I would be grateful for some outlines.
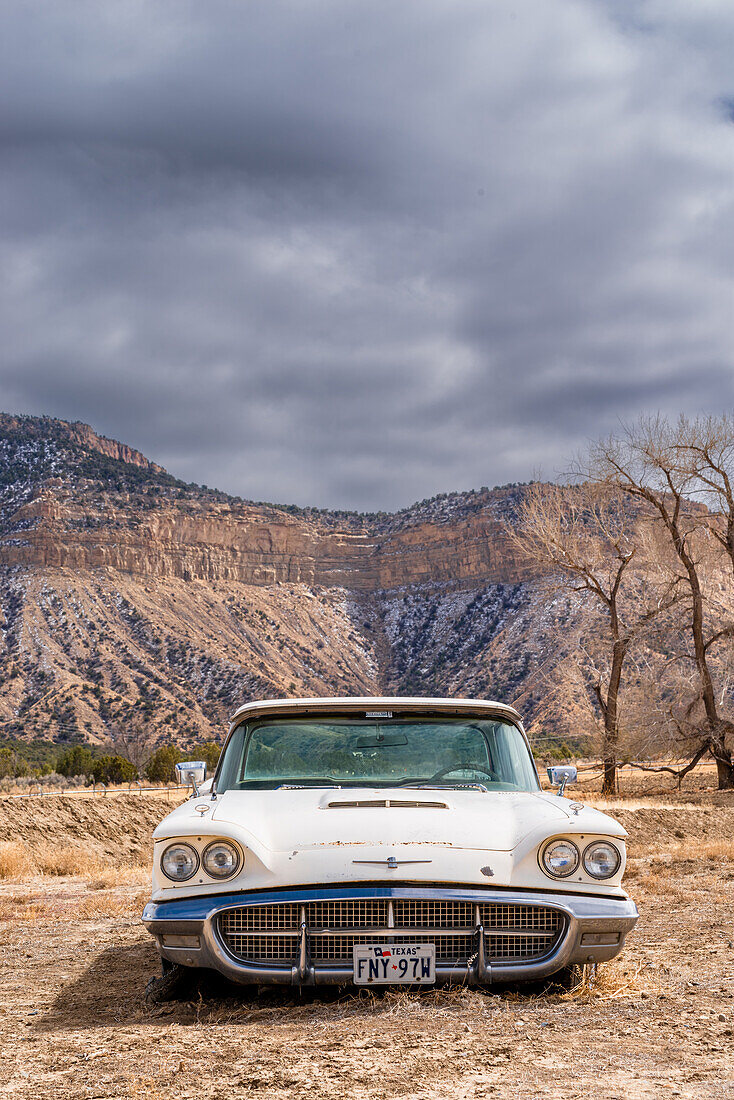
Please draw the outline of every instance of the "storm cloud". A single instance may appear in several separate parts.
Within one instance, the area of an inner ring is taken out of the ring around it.
[[[734,128],[732,124],[734,8],[723,0],[663,0],[619,5],[592,0],[399,0],[206,0],[34,1],[6,0],[0,49],[0,235],[3,284],[0,408],[82,420],[141,449],[175,474],[254,499],[365,509],[396,508],[436,492],[557,474],[578,446],[642,411],[720,411],[734,406]]]

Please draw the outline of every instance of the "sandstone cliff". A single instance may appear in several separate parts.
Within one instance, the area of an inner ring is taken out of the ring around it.
[[[248,698],[285,694],[449,693],[488,696],[519,702],[536,723],[553,710],[554,678],[563,685],[564,731],[575,732],[588,705],[583,689],[562,672],[587,622],[580,604],[547,607],[537,569],[519,558],[503,534],[502,521],[514,512],[521,486],[446,495],[391,516],[361,516],[255,504],[179,482],[135,450],[97,435],[89,426],[49,420],[0,416],[0,601],[3,627],[0,723],[14,735],[103,738],[133,728],[158,738],[218,736],[231,710]]]

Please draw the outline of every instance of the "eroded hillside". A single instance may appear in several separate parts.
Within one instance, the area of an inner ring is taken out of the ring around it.
[[[590,705],[571,658],[589,627],[588,612],[578,599],[547,600],[537,568],[520,558],[503,533],[503,522],[512,516],[523,487],[448,494],[393,515],[356,515],[252,503],[179,481],[132,448],[96,435],[88,426],[44,419],[0,417],[0,599],[3,617],[0,722],[6,735],[103,740],[135,729],[154,740],[171,737],[186,742],[220,735],[233,708],[251,698],[295,694],[457,694],[487,696],[519,704],[531,725],[567,736],[582,729]]]

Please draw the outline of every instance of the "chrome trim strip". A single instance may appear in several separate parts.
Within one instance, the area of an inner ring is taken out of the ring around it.
[[[416,926],[388,924],[383,926],[326,926],[308,925],[309,934],[323,936],[372,935],[393,935],[467,936],[475,934],[478,924],[456,927],[444,926]],[[497,926],[484,926],[484,933],[490,935],[501,935],[505,937],[530,937],[552,939],[556,933],[547,931],[510,929]],[[299,935],[302,923],[297,926],[287,929],[273,929],[267,928],[238,931],[237,935],[246,935],[290,938]]]
[[[475,908],[475,913],[477,944],[476,975],[479,984],[490,984],[492,980],[491,968],[486,959],[486,951],[485,930],[481,922],[481,913],[478,903]],[[561,935],[559,942],[564,938]]]
[[[352,860],[353,864],[380,866],[385,866],[389,869],[394,869],[399,866],[413,864],[427,864],[433,862],[431,859],[401,860],[394,857],[389,857],[384,860]]]
[[[300,914],[299,958],[298,975],[301,982],[305,981],[309,972],[309,947],[305,905],[301,905]]]

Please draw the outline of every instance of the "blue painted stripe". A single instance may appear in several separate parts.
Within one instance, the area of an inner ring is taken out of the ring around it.
[[[536,892],[512,891],[511,897],[498,889],[455,888],[451,887],[431,888],[374,885],[361,887],[287,889],[268,892],[221,894],[148,903],[144,913],[144,920],[202,920],[211,914],[224,909],[277,903],[385,898],[487,902],[517,902],[519,894],[523,902],[553,906],[554,902],[563,906],[568,897],[546,895]],[[623,899],[605,898],[600,900],[613,903]]]

